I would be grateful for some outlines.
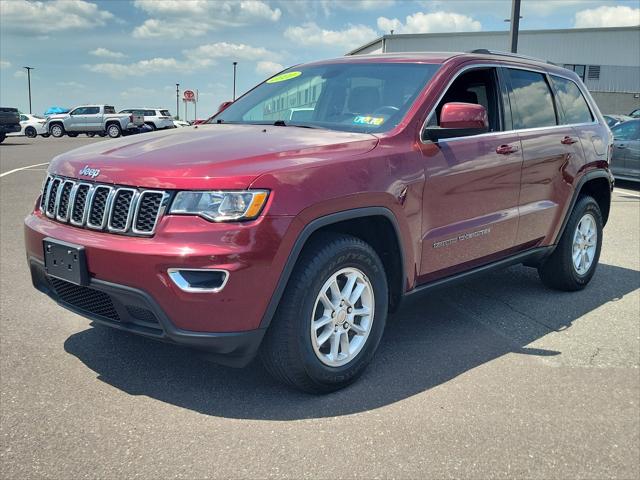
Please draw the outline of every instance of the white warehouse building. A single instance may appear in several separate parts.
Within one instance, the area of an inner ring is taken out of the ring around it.
[[[603,113],[627,114],[640,106],[640,26],[632,27],[537,30],[520,30],[518,42],[518,53],[542,59],[575,71],[583,80]],[[438,52],[463,52],[478,49],[484,49],[509,52],[509,31],[407,34],[392,34],[383,36],[346,54],[349,55],[427,51]]]

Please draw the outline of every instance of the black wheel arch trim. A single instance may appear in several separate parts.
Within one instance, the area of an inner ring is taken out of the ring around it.
[[[317,218],[306,224],[296,239],[264,314],[259,329],[266,329],[270,324],[295,266],[302,250],[313,233],[324,227],[347,220],[377,216],[383,216],[390,221],[394,229],[400,251],[401,261],[401,297],[405,292],[405,254],[397,218],[391,210],[385,207],[363,207],[334,213]]]
[[[612,191],[614,186],[614,179],[612,175],[608,170],[599,169],[585,173],[578,181],[574,189],[571,201],[563,220],[560,228],[553,243],[554,245],[558,243],[564,232],[570,216],[584,186],[589,181],[599,178],[604,178],[610,183],[610,191]]]

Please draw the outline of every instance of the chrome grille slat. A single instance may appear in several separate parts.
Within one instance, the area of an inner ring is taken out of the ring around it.
[[[137,204],[133,221],[132,230],[135,234],[147,235],[155,230],[157,222],[163,211],[167,197],[166,192],[154,190],[145,190],[140,193]]]
[[[166,207],[169,196],[167,192],[159,190],[140,190],[132,188],[78,181],[53,175],[47,175],[43,184],[39,208],[46,216],[59,222],[70,224],[74,226],[113,233],[140,236],[150,236],[154,234],[156,226]]]
[[[138,193],[135,189],[127,188],[118,188],[115,192],[113,198],[113,204],[110,210],[107,226],[108,230],[112,232],[124,232],[128,230],[131,224],[133,214],[137,201]]]
[[[56,218],[58,221],[67,222],[69,215],[69,208],[71,204],[71,192],[75,185],[75,181],[67,180],[61,183],[61,187],[58,188],[55,211],[56,211]]]
[[[50,183],[47,194],[46,207],[46,215],[51,218],[54,218],[55,216],[57,193],[59,187],[62,180],[55,177]]]

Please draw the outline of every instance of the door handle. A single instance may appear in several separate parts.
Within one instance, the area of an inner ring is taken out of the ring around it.
[[[496,148],[496,153],[498,154],[505,155],[517,152],[518,151],[518,147],[513,145],[505,144],[506,145],[501,145]]]
[[[570,145],[574,144],[578,142],[578,140],[574,138],[569,136],[565,136],[561,141],[562,144],[566,145]]]
[[[626,147],[626,145],[624,144],[620,144],[616,145],[616,148],[621,149],[625,149]]]

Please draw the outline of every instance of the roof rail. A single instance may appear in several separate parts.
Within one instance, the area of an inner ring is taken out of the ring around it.
[[[467,52],[467,53],[486,54],[501,56],[511,57],[515,58],[519,58],[541,62],[545,62],[549,64],[556,65],[552,62],[529,56],[515,53],[500,51],[485,49],[475,49]]]

